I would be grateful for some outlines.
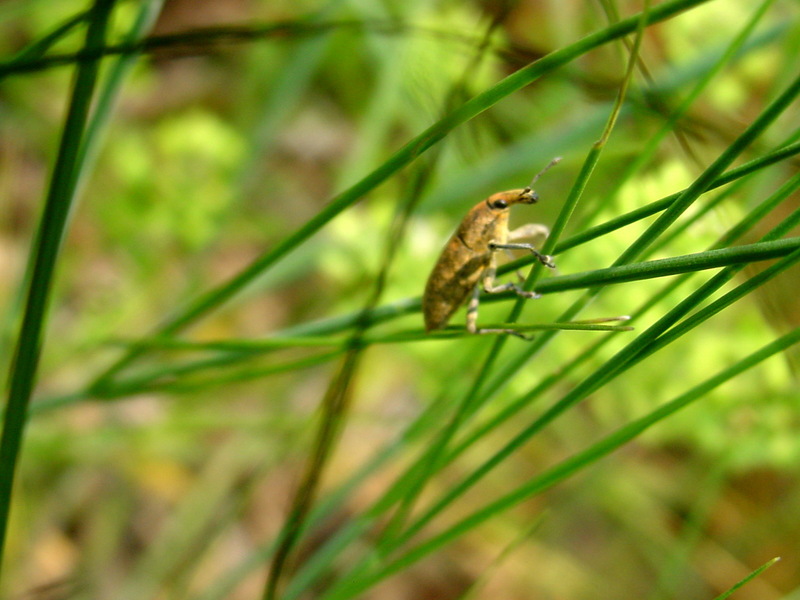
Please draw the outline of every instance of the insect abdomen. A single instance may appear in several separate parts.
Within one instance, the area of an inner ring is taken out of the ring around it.
[[[428,279],[422,299],[422,306],[426,330],[440,329],[446,325],[450,318],[465,301],[478,283],[482,274],[491,261],[491,253],[474,253],[465,247],[455,235],[450,241],[437,262]]]

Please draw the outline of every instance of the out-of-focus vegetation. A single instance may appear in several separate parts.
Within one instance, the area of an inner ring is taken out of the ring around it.
[[[555,155],[564,160],[537,183],[540,203],[514,209],[513,221],[554,224],[592,145],[600,136],[623,78],[634,32],[585,46],[580,40],[639,13],[641,2],[541,2],[168,0],[118,1],[114,7],[107,44],[123,44],[103,57],[97,93],[109,92],[111,111],[97,126],[84,161],[56,270],[35,388],[18,464],[0,586],[8,598],[260,598],[267,567],[317,431],[320,403],[336,373],[356,316],[386,277],[365,340],[352,395],[312,513],[282,580],[281,598],[713,598],[777,555],[783,559],[736,592],[738,598],[800,598],[800,454],[797,340],[800,321],[795,244],[765,260],[751,253],[734,263],[741,268],[705,298],[692,296],[718,274],[687,259],[686,275],[674,275],[659,263],[643,266],[649,277],[606,285],[606,266],[688,255],[711,261],[711,249],[759,243],[768,235],[794,243],[798,184],[796,79],[800,73],[800,8],[792,1],[660,2],[687,8],[648,27],[620,118],[561,237],[556,272],[540,274],[541,292],[565,275],[595,271],[591,282],[525,303],[519,324],[549,324],[592,293],[577,319],[631,314],[635,332],[540,332],[537,342],[457,335],[422,340],[418,298],[441,247],[468,208],[492,192],[524,186]],[[27,275],[88,20],[62,27],[92,5],[81,1],[8,0],[0,5],[0,257],[3,366],[10,372],[26,302]],[[698,198],[662,233],[651,230],[661,211],[573,246],[574,237],[687,188],[696,194],[709,166],[721,165],[715,176],[789,146],[781,158]],[[736,301],[680,336],[688,316],[738,290]],[[480,323],[505,322],[513,300],[481,303]],[[536,73],[513,89],[495,87],[504,77]],[[424,154],[402,148],[435,124],[430,136],[417,139]],[[766,129],[752,140],[740,138],[761,118]],[[116,84],[111,77],[119,59],[131,61]],[[148,7],[156,18],[130,33]],[[786,100],[771,119],[766,107],[782,95]],[[659,326],[684,301],[686,312]]]

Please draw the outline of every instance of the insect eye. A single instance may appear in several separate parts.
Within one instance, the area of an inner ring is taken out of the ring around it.
[[[502,199],[498,199],[492,203],[492,208],[499,209],[503,209],[507,208],[508,205],[506,200]]]

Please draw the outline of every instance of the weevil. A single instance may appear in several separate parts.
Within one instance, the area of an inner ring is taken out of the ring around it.
[[[446,245],[429,276],[422,299],[422,305],[426,331],[443,328],[458,308],[471,296],[467,312],[466,328],[469,332],[475,334],[510,334],[529,339],[515,329],[478,329],[477,316],[480,288],[489,293],[512,291],[523,298],[536,298],[539,294],[524,290],[512,283],[495,285],[496,259],[495,253],[499,250],[519,249],[528,250],[544,265],[550,268],[555,267],[551,257],[541,253],[530,243],[515,243],[515,240],[546,234],[550,231],[543,225],[529,224],[510,231],[508,227],[510,208],[516,204],[535,204],[539,197],[531,188],[539,176],[561,159],[555,159],[534,178],[529,187],[496,193],[475,205],[467,214]]]

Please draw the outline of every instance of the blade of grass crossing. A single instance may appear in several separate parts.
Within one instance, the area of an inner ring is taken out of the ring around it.
[[[203,379],[201,384],[195,381],[182,382],[174,378],[202,375],[204,371],[217,370],[260,357],[277,349],[295,347],[339,347],[335,354],[343,350],[346,340],[340,337],[300,337],[291,338],[268,338],[260,341],[244,340],[228,340],[206,343],[182,342],[173,338],[134,341],[129,345],[142,345],[155,348],[172,348],[196,351],[217,349],[222,355],[176,364],[165,364],[116,381],[112,386],[102,388],[100,400],[115,400],[144,390],[153,391],[187,390],[200,385],[213,385],[247,379],[267,374],[288,371],[328,360],[334,353],[263,367],[243,368],[238,371]],[[689,275],[708,269],[780,258],[792,252],[800,243],[800,238],[787,238],[779,240],[712,250],[699,253],[562,276],[543,281],[537,288],[540,293],[549,294],[601,285],[615,284],[682,274]],[[362,342],[367,345],[398,343],[409,341],[427,341],[465,336],[463,330],[443,331],[426,335],[420,331],[412,330],[374,336],[366,335]],[[85,391],[43,399],[31,406],[29,414],[36,414],[86,399]],[[574,322],[553,322],[519,327],[531,331],[590,329]],[[487,304],[515,299],[510,293],[492,295],[484,300]],[[595,330],[619,330],[618,326],[596,326]],[[414,307],[408,304],[406,312],[414,312]],[[661,290],[654,299],[665,294],[667,290]],[[635,309],[632,314],[640,314],[641,309]]]
[[[102,132],[104,131],[125,78],[133,68],[140,55],[136,52],[118,57],[113,63],[98,92],[92,113],[87,125],[82,142],[78,163],[83,165],[80,174],[83,175],[91,171],[99,145]],[[125,43],[134,43],[142,39],[147,32],[152,28],[161,10],[164,0],[146,0],[140,7],[135,20],[124,39]],[[80,190],[80,179],[77,184],[78,194]]]
[[[114,63],[98,92],[91,116],[88,122],[77,161],[81,166],[79,176],[92,171],[96,151],[99,145],[100,136],[108,120],[123,79],[133,66],[138,55],[130,54],[119,57]],[[149,0],[141,6],[139,14],[126,38],[130,43],[139,40],[152,25],[160,10],[163,0]],[[45,51],[74,27],[87,19],[88,11],[77,15],[43,39],[35,42],[19,59],[26,60]],[[30,273],[26,273],[24,285],[20,286],[20,295],[9,312],[12,316],[8,319],[7,329],[13,329],[14,318],[20,312],[24,296],[22,295],[29,284]],[[76,198],[80,198],[82,181],[79,177],[73,193]],[[74,212],[77,202],[72,202],[70,212]],[[11,334],[8,330],[3,337],[10,338]],[[29,263],[29,268],[33,267],[33,263]]]
[[[711,185],[736,158],[770,125],[795,101],[800,91],[800,76],[798,76],[756,119],[734,142],[723,151],[720,155],[656,220],[620,257],[614,264],[623,264],[640,255],[663,234],[670,226],[699,196],[709,189]]]
[[[782,259],[740,285],[710,305],[674,327],[677,322],[733,278],[745,265],[729,266],[718,273],[590,375],[490,458],[437,501],[404,532],[403,540],[409,538],[448,505],[514,452],[545,426],[570,407],[583,399],[609,381],[691,330],[798,262],[800,258],[800,247]],[[764,237],[769,240],[784,234],[800,222],[800,208]]]
[[[553,254],[557,255],[653,215],[667,208],[685,192],[683,190],[634,210],[596,226],[577,233],[562,241],[554,249]],[[708,189],[712,190],[747,176],[800,153],[800,142],[796,142],[781,147],[761,157],[752,160],[740,166],[731,169],[716,179]],[[509,272],[517,267],[518,263],[514,262],[498,267],[498,274]]]
[[[342,600],[355,597],[380,581],[426,557],[486,521],[500,514],[528,498],[553,486],[609,454],[635,438],[654,425],[694,402],[701,399],[714,389],[776,354],[780,353],[800,342],[800,327],[765,346],[674,399],[659,407],[647,415],[621,428],[586,450],[562,462],[541,475],[533,478],[513,491],[473,513],[449,528],[405,553],[390,563],[380,567],[364,578],[358,579],[344,577],[323,596],[323,600]]]
[[[782,156],[781,160],[795,154],[800,148],[795,144],[791,144],[766,156],[752,161],[734,169],[717,178],[714,187],[728,183],[739,177],[751,173],[756,165],[765,161],[763,164],[773,164],[770,157]],[[539,347],[531,347],[526,351],[527,356],[520,356],[508,362],[487,386],[486,394],[492,394],[501,388],[503,384],[535,354],[539,351]],[[571,319],[588,303],[588,299],[579,299],[573,306],[561,315],[560,319]],[[683,191],[668,197],[654,204],[664,203],[662,207],[666,208],[687,192],[689,188]],[[592,239],[591,235],[578,240],[579,235],[573,237],[579,244]],[[548,339],[538,339],[538,346],[543,346]],[[540,289],[544,287],[554,280],[548,280],[539,285]],[[539,337],[549,338],[556,334],[552,332]],[[791,181],[788,185],[795,185]],[[537,345],[537,341],[534,341],[533,345]],[[597,292],[588,292],[592,294]]]
[[[6,61],[0,62],[0,80],[9,75],[13,70],[15,64],[22,63],[40,58],[46,54],[49,49],[70,33],[78,26],[88,19],[89,11],[82,11],[71,17],[51,32],[36,40],[32,43],[21,50],[14,56]]]

